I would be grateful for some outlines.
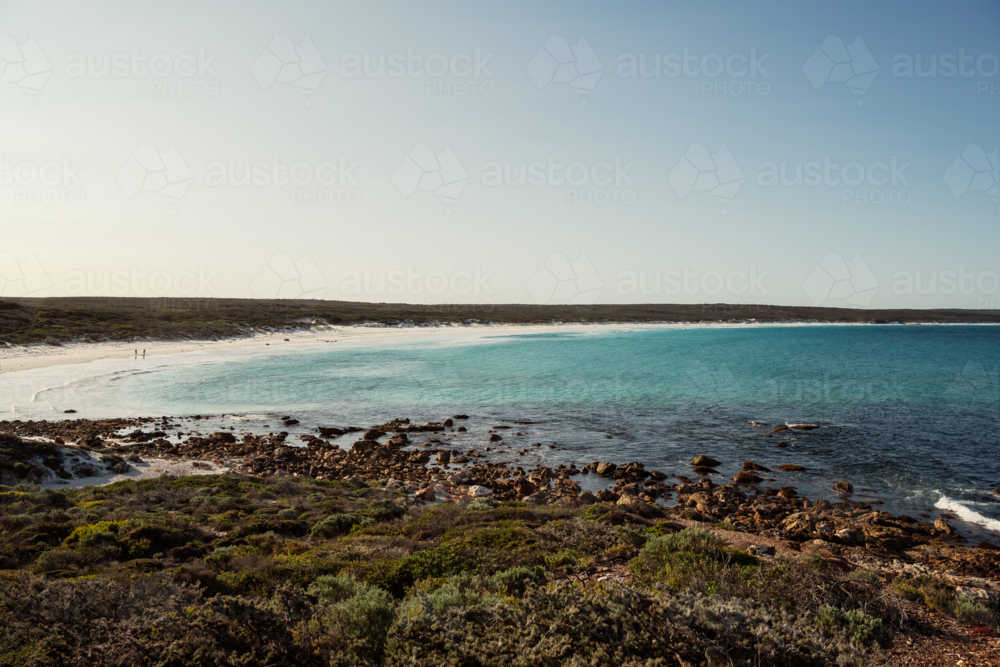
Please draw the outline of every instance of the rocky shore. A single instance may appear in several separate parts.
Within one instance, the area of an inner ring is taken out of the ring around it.
[[[489,428],[484,447],[462,451],[447,446],[445,434],[466,431],[467,415],[455,415],[441,421],[418,424],[402,418],[368,428],[318,427],[315,435],[298,435],[299,443],[288,442],[288,431],[259,435],[222,430],[203,435],[194,429],[204,416],[181,419],[161,418],[0,422],[0,431],[52,444],[29,461],[0,461],[5,481],[37,483],[95,474],[94,465],[120,475],[141,459],[184,461],[250,475],[342,480],[395,492],[398,504],[465,503],[481,498],[541,505],[580,507],[601,503],[614,504],[650,522],[669,517],[761,536],[786,549],[812,553],[844,568],[860,567],[902,576],[933,574],[974,590],[976,596],[993,601],[1000,586],[1000,546],[984,542],[970,544],[943,518],[896,516],[878,509],[879,501],[853,499],[853,486],[845,480],[833,486],[841,498],[836,502],[803,498],[793,486],[768,487],[760,476],[772,471],[749,460],[732,479],[720,479],[714,468],[721,462],[706,455],[695,456],[688,471],[647,470],[642,462],[595,461],[578,468],[575,464],[527,467],[491,460],[494,446],[503,445],[503,427]],[[595,493],[583,490],[580,482],[588,476],[599,476],[605,487]],[[280,421],[285,427],[299,423],[288,415]],[[98,454],[89,458],[78,456],[80,450]],[[81,459],[85,469],[73,468]]]

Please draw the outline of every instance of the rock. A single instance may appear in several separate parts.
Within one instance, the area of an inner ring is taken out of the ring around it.
[[[840,481],[833,485],[832,489],[837,492],[843,494],[849,494],[853,493],[853,486],[849,483],[845,481]]]
[[[803,466],[792,464],[783,464],[778,466],[778,470],[787,472],[798,471],[803,471],[807,469]]]
[[[765,426],[768,424],[765,422],[754,420],[748,420],[748,422],[751,426],[758,427]]]
[[[770,545],[759,545],[753,544],[748,546],[747,552],[753,555],[775,557],[775,547]]]
[[[721,474],[716,470],[706,466],[699,466],[694,469],[694,473],[698,475]]]
[[[784,425],[780,425],[773,428],[769,431],[769,434],[773,433],[786,431],[788,430],[788,426]]]
[[[236,438],[234,434],[227,432],[214,432],[209,438],[209,440],[231,444],[236,443]]]
[[[762,478],[761,478],[752,472],[745,470],[738,473],[732,479],[732,481],[738,484],[753,484],[762,481]]]
[[[124,462],[120,461],[111,466],[112,471],[118,474],[124,474],[128,473],[131,469],[129,465]]]
[[[811,430],[820,428],[820,425],[814,424],[789,424],[788,427],[793,429],[802,430]]]
[[[783,442],[778,442],[774,444],[778,447],[788,447],[789,445],[789,443],[785,442],[781,441]]]
[[[953,534],[954,532],[953,528],[942,518],[937,518],[934,522],[934,527],[939,530],[949,535]]]
[[[452,427],[454,423],[452,418],[447,418],[442,422],[443,426],[448,427]]]
[[[69,409],[64,411],[64,414],[73,414],[77,412],[75,409]]]
[[[468,419],[468,415],[464,414],[455,414],[454,416],[453,414],[453,419],[459,420]]]
[[[491,433],[488,438],[489,442],[497,442],[502,441],[502,437],[498,434],[494,433]]]
[[[438,464],[445,465],[450,463],[451,459],[451,451],[439,451],[436,455],[436,459]]]
[[[842,543],[851,544],[858,541],[858,533],[852,529],[848,528],[843,528],[836,531],[834,535],[837,541]]]
[[[436,498],[433,488],[428,487],[418,491],[415,495],[419,499],[425,501],[434,501]]]
[[[461,432],[466,432],[467,430],[468,429],[464,426],[461,426],[457,427],[456,431]]]
[[[649,472],[651,478],[658,481],[661,481],[667,478],[667,474],[657,470],[653,470]]]
[[[469,486],[469,493],[472,497],[476,498],[489,496],[493,496],[493,490],[487,487],[477,485]]]
[[[690,462],[692,466],[701,467],[711,467],[720,465],[720,461],[708,456],[700,455]]]
[[[515,479],[514,485],[515,493],[520,497],[531,495],[537,491],[537,486],[532,482],[524,478]]]
[[[992,492],[994,494],[1000,495],[1000,487],[999,487],[992,489],[991,493]]]
[[[286,426],[290,426],[301,423],[296,419],[285,419],[287,420],[283,420],[283,425]]]
[[[743,470],[745,471],[766,472],[770,472],[770,469],[750,461],[743,462]]]
[[[596,494],[595,493],[596,497],[602,501],[607,502],[615,502],[619,500],[619,495],[608,489],[603,489]]]
[[[376,440],[383,435],[382,431],[375,429],[369,429],[364,432],[363,436],[363,440]]]
[[[577,499],[582,503],[588,505],[592,505],[600,501],[593,493],[589,492],[583,492]]]
[[[600,475],[606,477],[612,477],[617,469],[617,465],[612,462],[602,462],[597,465],[595,472]]]

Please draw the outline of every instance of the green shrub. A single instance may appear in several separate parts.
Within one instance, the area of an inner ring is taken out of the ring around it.
[[[881,620],[870,616],[859,610],[855,609],[847,610],[828,605],[821,607],[815,621],[818,628],[841,628],[861,646],[870,646],[888,637],[888,630],[884,628]]]
[[[81,557],[76,551],[68,549],[52,549],[42,553],[35,562],[35,571],[39,573],[49,573],[60,571],[74,570],[78,569],[81,563]]]
[[[955,597],[952,603],[951,611],[955,618],[965,625],[976,626],[984,626],[995,627],[997,624],[997,616],[994,611],[978,603],[975,598],[959,593]]]
[[[930,608],[943,613],[948,613],[955,595],[955,588],[934,577],[923,575],[907,579],[896,579],[893,583],[893,588],[905,597],[916,602],[921,602]]]
[[[323,518],[312,526],[309,531],[309,535],[313,537],[328,538],[344,534],[349,532],[357,526],[362,527],[374,523],[370,517],[351,514],[333,514]]]
[[[544,579],[544,571],[540,568],[517,567],[492,574],[488,580],[490,589],[501,595],[522,595],[529,583]]]

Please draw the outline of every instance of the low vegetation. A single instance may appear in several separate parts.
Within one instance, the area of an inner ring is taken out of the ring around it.
[[[292,299],[275,300],[193,298],[52,297],[48,298],[8,298],[0,301],[0,343],[19,345],[38,343],[57,344],[73,340],[88,341],[231,337],[266,330],[289,330],[309,326],[312,322],[340,325],[370,323],[429,323],[492,322],[525,324],[557,321],[628,322],[724,321],[754,318],[759,321],[804,320],[839,322],[999,322],[1000,316],[996,311],[948,310],[876,310],[725,304],[552,305],[494,304],[416,305]]]
[[[456,665],[678,665],[678,660],[697,665],[855,665],[884,663],[882,648],[900,619],[895,595],[872,573],[844,573],[818,559],[761,559],[730,548],[709,532],[648,520],[608,504],[584,509],[478,501],[473,504],[405,507],[388,491],[309,479],[224,475],[119,482],[108,486],[46,491],[29,485],[0,486],[0,664],[9,665]],[[956,615],[981,613],[953,596],[950,607]]]

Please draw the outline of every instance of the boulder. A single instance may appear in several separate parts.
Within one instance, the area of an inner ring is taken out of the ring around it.
[[[853,493],[853,486],[849,483],[845,481],[840,481],[833,485],[832,489],[837,492],[843,494],[849,494]]]
[[[758,464],[746,460],[743,464],[743,470],[745,471],[766,472],[770,472],[770,469]]]
[[[488,438],[489,442],[497,442],[502,441],[502,437],[498,434],[494,433],[490,433]]]
[[[705,466],[698,466],[694,468],[694,474],[700,475],[719,474],[718,470]]]
[[[762,478],[750,471],[745,470],[738,473],[732,479],[732,481],[738,484],[753,484],[762,481]]]
[[[650,476],[655,480],[660,481],[666,479],[667,475],[659,470],[653,470],[649,472]]]
[[[493,490],[487,487],[477,485],[469,486],[469,493],[472,497],[476,498],[489,496],[493,495]]]
[[[720,465],[720,461],[708,456],[700,455],[690,462],[692,466],[701,467],[711,467]]]
[[[592,505],[600,501],[594,494],[588,491],[581,494],[577,499],[582,503],[588,505]]]
[[[451,451],[439,451],[436,455],[436,459],[439,465],[444,465],[449,464],[451,460]]]
[[[851,544],[858,541],[858,533],[852,529],[848,528],[843,528],[836,531],[834,534],[835,539],[839,542],[847,544]]]
[[[514,485],[515,493],[520,497],[531,495],[537,491],[537,486],[532,482],[524,478],[515,479]]]
[[[938,518],[934,520],[934,525],[936,529],[945,533],[949,535],[953,534],[954,530],[943,518]]]
[[[363,440],[376,440],[383,435],[382,431],[375,429],[369,429],[364,432],[363,436]]]
[[[600,475],[606,477],[612,477],[617,469],[617,465],[612,462],[603,462],[598,464],[595,471]]]
[[[783,464],[776,467],[781,471],[787,472],[798,471],[803,471],[807,469],[803,466],[792,464]]]
[[[608,489],[603,489],[596,494],[595,493],[596,497],[602,501],[607,502],[615,502],[619,499],[619,495]]]
[[[446,427],[452,427],[454,422],[452,418],[447,418],[441,423]]]

